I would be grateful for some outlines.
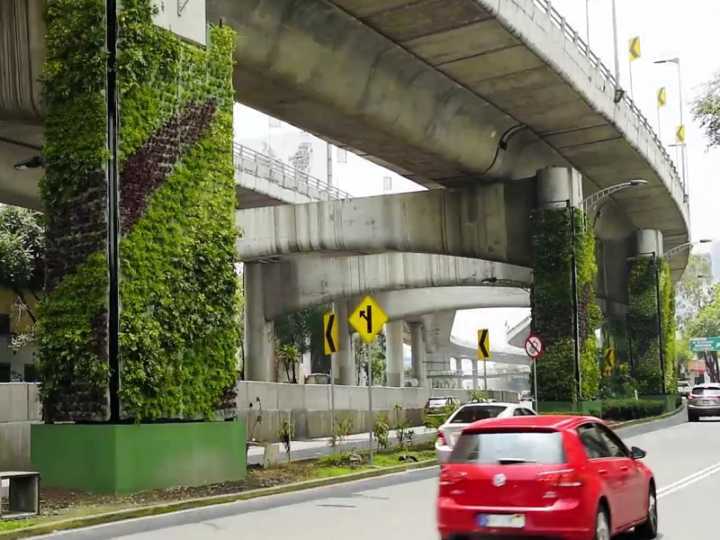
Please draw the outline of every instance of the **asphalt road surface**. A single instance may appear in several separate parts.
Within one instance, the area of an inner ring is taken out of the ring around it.
[[[53,538],[66,540],[119,538],[131,540],[241,539],[256,540],[294,539],[301,540],[356,540],[374,538],[387,538],[417,540],[436,540],[434,509],[437,469],[433,468],[302,492],[219,506],[54,535]],[[623,435],[628,443],[648,450],[647,462],[654,470],[658,484],[661,538],[665,540],[716,540],[720,535],[720,421],[704,421],[692,424],[681,422],[681,417],[657,426],[630,429]]]

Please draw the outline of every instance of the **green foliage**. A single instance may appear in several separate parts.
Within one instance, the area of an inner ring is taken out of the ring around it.
[[[672,393],[676,390],[675,333],[675,317],[674,294],[669,267],[665,261],[657,261],[649,257],[635,259],[631,264],[628,287],[629,293],[629,304],[628,323],[632,333],[631,346],[631,355],[634,365],[634,374],[640,394]],[[659,282],[661,328],[665,365],[665,379],[663,382],[659,349],[658,324],[658,278]]]
[[[337,421],[337,418],[333,427],[333,432],[330,441],[330,446],[335,447],[343,444],[352,433],[353,427],[353,421],[351,416],[347,415]]]
[[[297,383],[296,374],[296,368],[300,361],[301,355],[296,345],[286,344],[284,345],[278,345],[278,347],[275,354],[279,363],[283,368],[287,378],[285,379],[289,382]]]
[[[377,417],[374,423],[373,432],[375,438],[379,449],[387,450],[389,446],[389,435],[390,427],[387,415],[380,413]]]
[[[188,106],[213,102],[216,111],[210,126],[176,163],[169,163],[169,173],[149,197],[138,222],[121,237],[121,322],[120,346],[122,415],[139,421],[147,419],[210,417],[227,399],[234,385],[239,337],[237,322],[237,282],[234,270],[234,175],[232,159],[232,64],[233,32],[228,28],[212,28],[208,49],[199,48],[154,25],[150,0],[124,0],[119,17],[118,72],[121,111],[119,160],[121,168],[159,129]],[[76,211],[72,197],[105,190],[105,54],[104,2],[100,0],[49,0],[48,5],[48,58],[44,76],[47,110],[45,155],[48,166],[42,189],[50,230],[61,235],[67,232],[58,229],[64,215]],[[101,248],[64,274],[41,307],[41,364],[46,418],[102,419],[106,417],[108,369],[106,357],[107,267],[105,251]],[[89,225],[104,230],[104,209],[96,206]]]
[[[45,232],[41,214],[27,209],[9,206],[0,206],[0,286],[16,291],[29,290],[38,291],[43,287],[44,271]]]
[[[695,119],[705,131],[706,135],[709,140],[709,147],[720,146],[720,72],[716,72],[711,79],[704,87],[701,93],[694,102],[692,112]]]
[[[603,418],[611,420],[621,421],[645,418],[659,415],[665,413],[665,405],[663,401],[655,400],[616,399],[614,400],[605,400],[602,406]]]
[[[543,338],[546,350],[538,369],[538,381],[539,397],[540,401],[570,401],[576,399],[577,391],[574,373],[574,335],[572,283],[572,262],[574,249],[576,268],[576,280],[578,300],[581,381],[582,399],[595,399],[600,393],[600,376],[597,346],[593,332],[602,324],[602,314],[597,304],[594,287],[597,271],[595,256],[595,242],[593,232],[585,229],[583,213],[579,210],[569,211],[563,208],[538,210],[531,216],[533,233],[534,279],[532,294],[533,331]]]
[[[457,410],[458,406],[447,404],[438,413],[434,413],[429,415],[425,415],[424,422],[424,426],[437,429],[438,428],[447,421],[450,416]]]
[[[704,307],[712,301],[718,288],[717,284],[713,287],[711,261],[708,254],[701,255],[691,254],[684,272],[676,287],[677,321],[681,330],[685,329],[686,325],[698,315]]]
[[[291,459],[291,443],[294,436],[294,425],[290,417],[282,419],[278,432],[278,437],[283,444],[287,455],[288,463],[290,463]]]
[[[476,389],[470,391],[470,402],[480,402],[485,401],[489,398],[489,393],[485,391]]]
[[[403,452],[408,451],[412,447],[414,435],[414,430],[410,429],[410,424],[405,415],[402,406],[398,404],[393,406],[393,411],[395,418],[395,424],[393,428],[396,432],[397,444],[398,448]]]

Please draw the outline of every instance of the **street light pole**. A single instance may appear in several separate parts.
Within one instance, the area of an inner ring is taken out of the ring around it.
[[[586,11],[585,16],[586,14],[586,42],[589,49],[590,43],[590,28],[589,7],[589,1],[591,0],[585,0]]]
[[[655,276],[656,292],[657,329],[658,333],[658,340],[661,375],[661,393],[663,396],[666,392],[665,371],[665,365],[664,342],[662,328],[662,318],[661,299],[659,265],[659,260],[656,253],[653,251],[653,259]]]
[[[614,63],[616,83],[616,88],[619,89],[620,87],[620,72],[619,55],[618,44],[617,21],[616,0],[612,0],[612,12],[613,32],[614,54]]]
[[[577,405],[579,406],[582,399],[582,392],[581,388],[582,380],[580,361],[579,326],[579,306],[577,284],[576,238],[575,217],[575,209],[572,205],[569,199],[567,203],[568,212],[570,216],[571,231],[572,257],[571,261],[573,309],[573,324],[574,346],[576,390],[576,395]]]
[[[658,60],[653,63],[658,64],[665,64],[669,63],[673,64],[677,67],[678,83],[679,109],[680,125],[684,127],[684,105],[682,85],[681,63],[679,57],[675,57],[673,58]],[[683,187],[683,193],[687,198],[687,179],[686,162],[687,158],[686,153],[686,145],[684,141],[680,141],[682,183]]]

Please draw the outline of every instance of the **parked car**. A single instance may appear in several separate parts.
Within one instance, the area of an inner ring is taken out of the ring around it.
[[[692,386],[691,385],[689,381],[684,380],[680,380],[679,379],[677,388],[678,390],[678,394],[683,397],[687,397],[690,395]]]
[[[457,407],[460,403],[457,398],[450,396],[440,396],[438,397],[430,397],[427,401],[424,408],[425,415],[436,415],[441,414],[445,411],[447,407]]]
[[[689,396],[687,406],[689,422],[697,422],[701,417],[710,416],[720,416],[720,384],[716,383],[707,383],[694,386]]]
[[[477,422],[464,429],[453,450],[449,460],[441,469],[437,502],[437,524],[442,540],[458,538],[550,538],[568,540],[609,540],[612,536],[635,527],[636,538],[651,539],[657,536],[657,502],[653,472],[640,460],[647,454],[639,448],[628,449],[621,439],[600,420],[592,417],[562,416],[557,415],[499,418]]]
[[[453,413],[438,429],[438,436],[435,447],[438,459],[441,463],[447,461],[457,440],[460,436],[464,428],[477,421],[493,418],[506,418],[516,416],[532,416],[536,414],[532,409],[521,404],[505,403],[470,403],[462,406]]]

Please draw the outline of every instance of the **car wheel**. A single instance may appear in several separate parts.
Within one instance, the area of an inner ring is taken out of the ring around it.
[[[606,509],[604,507],[600,507],[597,513],[596,518],[595,533],[594,540],[611,540],[611,536],[610,523]]]
[[[691,422],[697,422],[698,420],[698,415],[688,414],[688,421]]]
[[[658,525],[657,497],[653,488],[652,487],[649,494],[648,503],[647,519],[644,523],[636,527],[636,536],[641,539],[646,540],[651,540],[657,538]]]

